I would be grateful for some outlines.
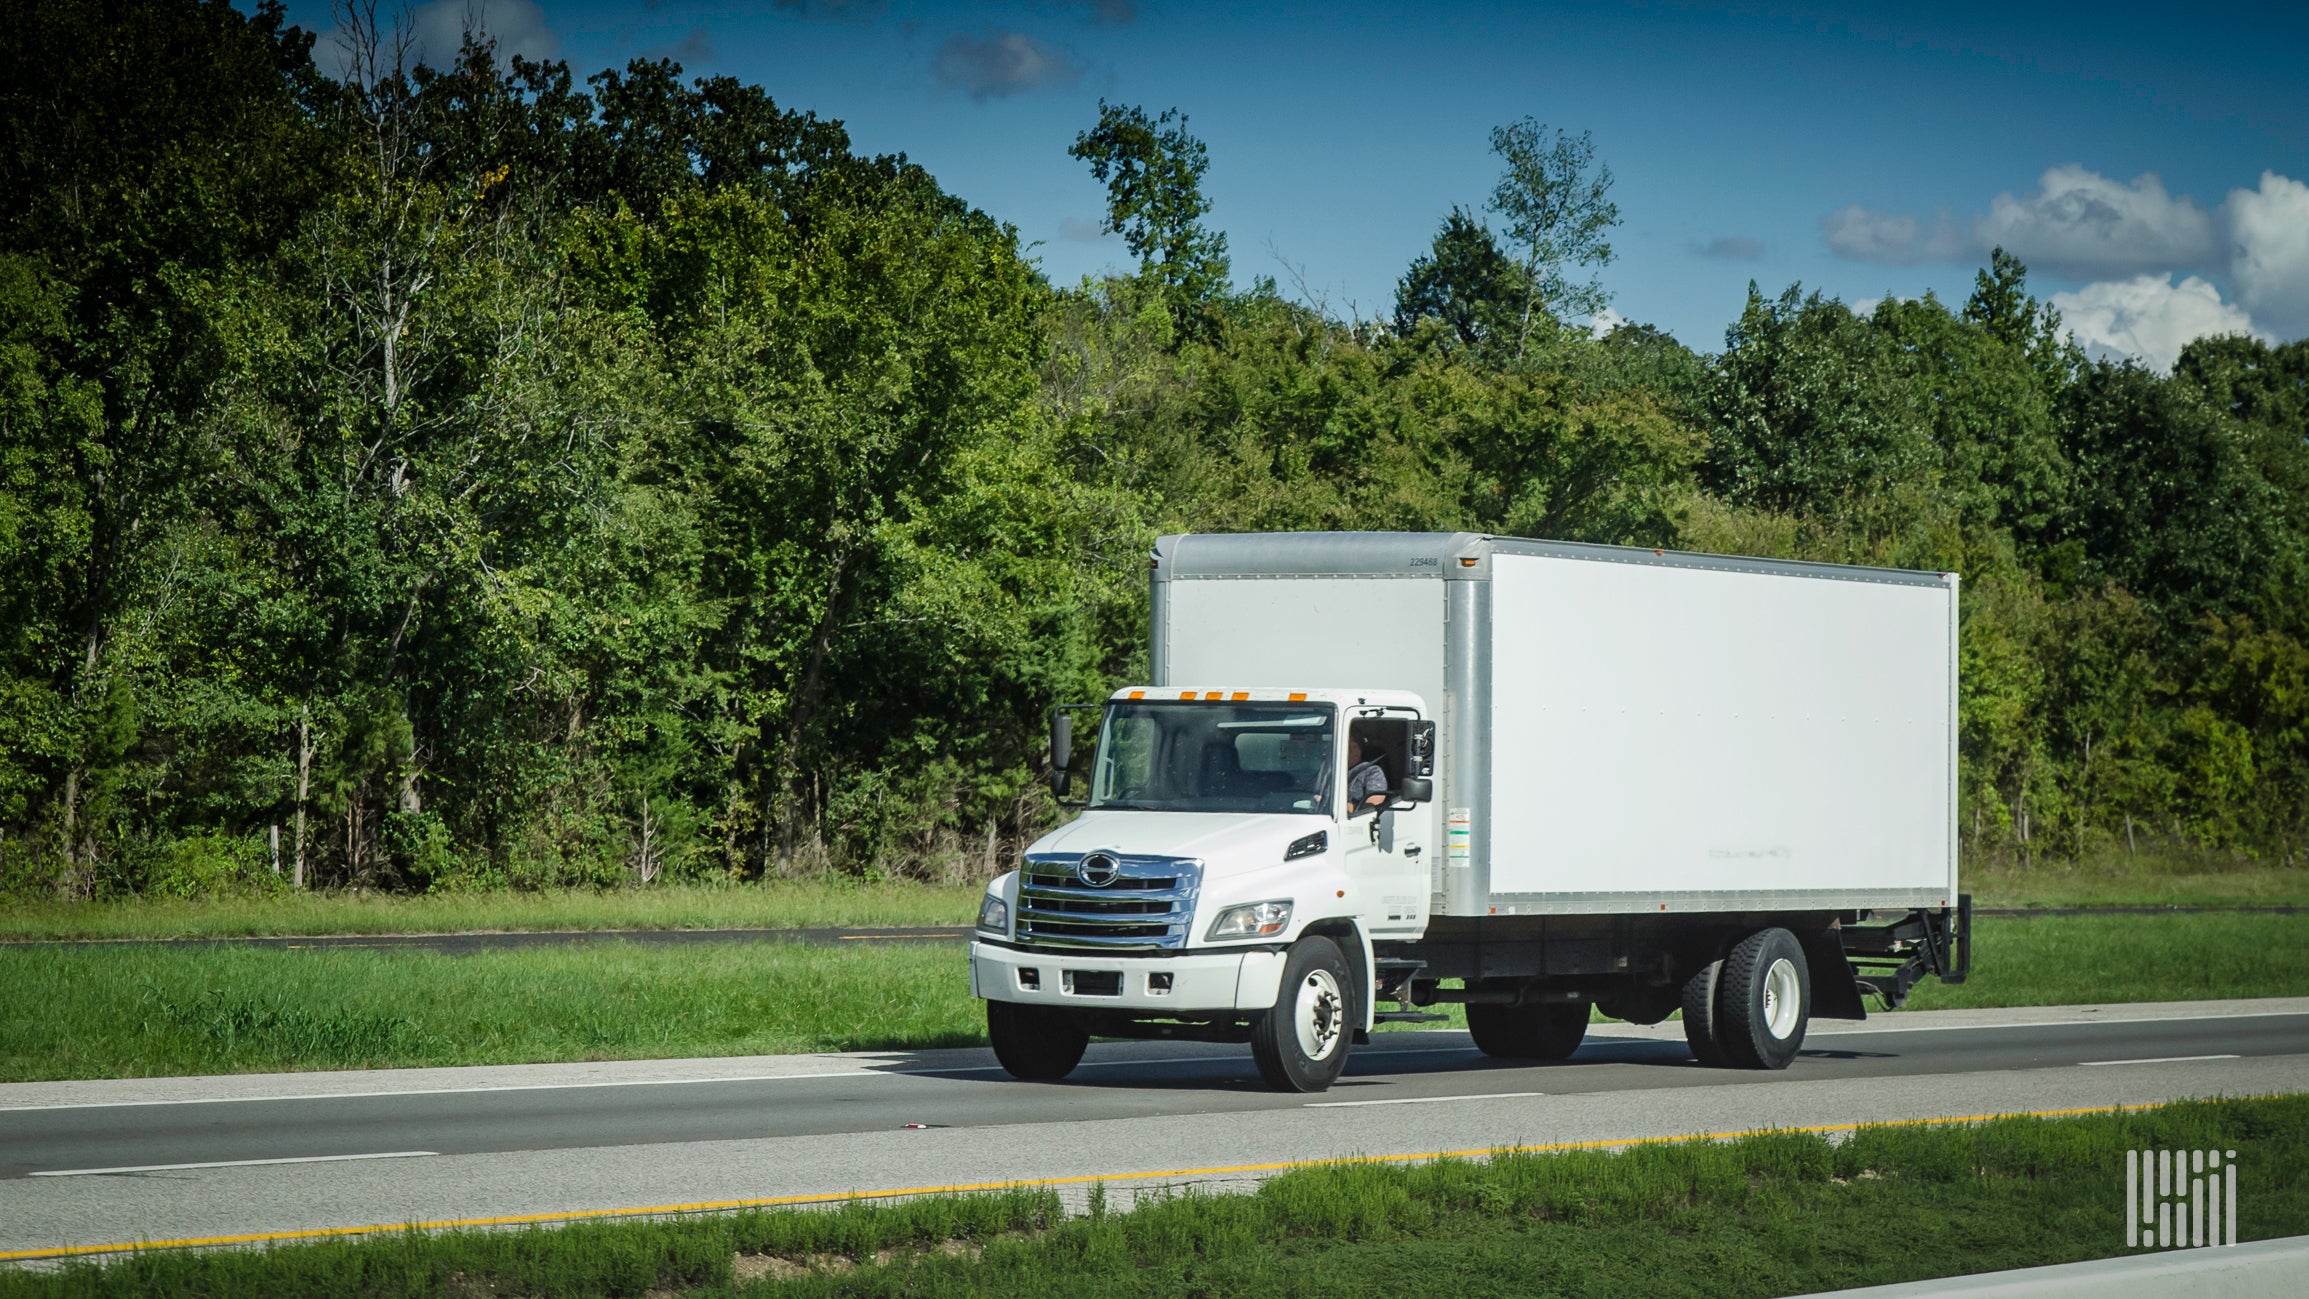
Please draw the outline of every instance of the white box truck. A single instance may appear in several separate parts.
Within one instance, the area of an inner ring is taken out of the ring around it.
[[[1035,843],[984,896],[969,964],[998,1059],[1016,1077],[1054,1080],[1073,1070],[1092,1036],[1247,1042],[1270,1086],[1319,1092],[1339,1075],[1351,1047],[1380,1022],[1441,1020],[1436,1003],[1463,1003],[1475,1044],[1494,1057],[1561,1060],[1577,1049],[1592,1012],[1648,1025],[1680,1010],[1690,1048],[1704,1063],[1777,1070],[1795,1057],[1810,1017],[1864,1018],[1864,993],[1895,1007],[1924,975],[1959,982],[1969,967],[1969,899],[1957,892],[1956,576],[1453,534],[1312,533],[1163,536],[1152,555],[1150,680],[1052,714],[1052,786],[1081,813]],[[1075,753],[1073,709],[1096,708],[1095,742]]]

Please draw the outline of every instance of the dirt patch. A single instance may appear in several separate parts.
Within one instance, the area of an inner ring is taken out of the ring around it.
[[[860,1265],[858,1261],[841,1254],[810,1255],[798,1260],[782,1256],[738,1253],[732,1259],[732,1280],[740,1284],[766,1279],[778,1281],[813,1275],[840,1275],[855,1271]],[[927,1247],[909,1246],[887,1248],[877,1251],[867,1262],[878,1269],[903,1260],[929,1257],[962,1257],[976,1260],[983,1255],[984,1246],[978,1241],[955,1239]]]

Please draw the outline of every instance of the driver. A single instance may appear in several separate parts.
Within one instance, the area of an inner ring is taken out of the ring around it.
[[[1349,770],[1348,777],[1348,799],[1351,809],[1383,806],[1387,803],[1390,790],[1386,774],[1376,759],[1367,760],[1361,739],[1351,736],[1348,745]]]

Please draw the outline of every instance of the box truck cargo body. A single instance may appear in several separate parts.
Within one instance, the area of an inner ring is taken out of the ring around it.
[[[1150,679],[1108,699],[1085,761],[1074,762],[1070,713],[1053,725],[1054,781],[1088,775],[1087,806],[990,889],[971,966],[998,1049],[1016,1072],[1049,1077],[1093,1035],[1249,1040],[1270,1083],[1309,1090],[1328,1084],[1356,1036],[1381,1020],[1430,1018],[1436,1001],[1465,1001],[1478,1044],[1494,1054],[1549,1058],[1575,1049],[1590,1010],[1649,1023],[1681,1008],[1695,1053],[1707,1061],[1777,1068],[1792,1057],[1811,1014],[1860,1017],[1864,991],[1894,1003],[1924,974],[1961,979],[1970,949],[1956,863],[1956,577],[1949,575],[1448,534],[1337,533],[1165,536],[1151,557]]]

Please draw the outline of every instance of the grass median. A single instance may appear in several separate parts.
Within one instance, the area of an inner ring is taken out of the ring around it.
[[[660,946],[613,941],[454,955],[420,951],[137,946],[0,948],[0,1081],[950,1047],[984,1041],[959,945],[941,941],[827,947],[757,940]],[[1911,1007],[1940,1008],[2309,995],[2309,915],[2223,914],[1985,918],[1976,923],[1975,974],[1964,986],[1920,985]]]
[[[610,941],[530,950],[494,950],[459,956],[392,950],[126,947],[0,949],[0,1081],[925,1048],[972,1045],[983,1039],[982,1015],[969,996],[962,952],[953,943],[832,947],[765,941],[661,947]]]
[[[2124,1113],[1866,1129],[1837,1144],[1806,1132],[1651,1145],[1626,1150],[1505,1153],[1483,1160],[1328,1165],[1287,1173],[1244,1195],[1184,1194],[1109,1213],[1094,1190],[1091,1214],[1069,1218],[1050,1189],[685,1219],[492,1232],[456,1231],[275,1247],[261,1252],[148,1253],[41,1274],[0,1274],[0,1296],[53,1299],[148,1295],[405,1296],[548,1294],[559,1296],[904,1296],[921,1299],[1287,1294],[1401,1299],[1563,1295],[1778,1296],[2086,1260],[2124,1253],[2125,1150],[2237,1150],[2239,1235],[2247,1241],[2309,1232],[2309,1096],[2183,1103]]]
[[[338,892],[193,899],[145,898],[95,902],[10,902],[0,909],[0,941],[207,938],[563,930],[781,928],[953,925],[970,923],[983,890],[980,884],[873,883],[829,878],[725,886],[667,885],[627,889],[420,895]]]
[[[0,941],[208,938],[512,931],[960,925],[974,916],[981,885],[878,882],[828,876],[742,884],[663,884],[634,888],[402,895],[351,891],[192,899],[140,898],[95,902],[8,900],[0,909]],[[2021,867],[2011,863],[1967,864],[1964,881],[1982,907],[2309,905],[2309,868],[2200,856],[2106,853],[2083,860]]]

